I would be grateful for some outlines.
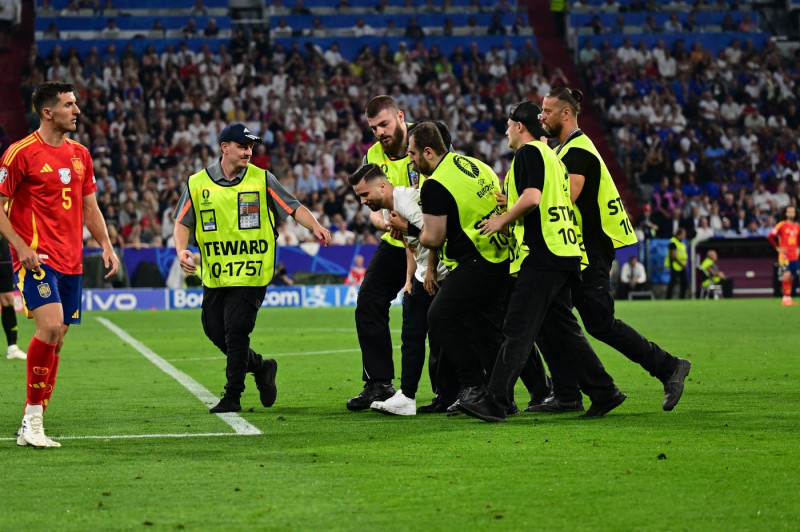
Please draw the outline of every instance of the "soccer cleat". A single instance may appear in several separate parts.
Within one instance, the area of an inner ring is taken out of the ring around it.
[[[27,354],[19,348],[16,344],[11,344],[13,345],[8,346],[7,353],[7,359],[11,360],[12,359],[27,360]]]
[[[782,305],[785,306],[795,306],[798,304],[797,303],[793,301],[791,296],[784,296],[782,300]]]
[[[237,412],[241,411],[240,399],[232,397],[225,395],[223,396],[217,405],[209,409],[209,413],[224,413]]]
[[[23,441],[29,445],[39,448],[43,448],[47,447],[47,442],[43,427],[43,417],[41,412],[35,412],[24,415],[20,432]],[[33,405],[29,405],[25,410],[32,409]],[[43,409],[40,405],[38,410]]]
[[[664,382],[664,397],[662,407],[664,411],[671,411],[678,403],[683,393],[685,380],[691,368],[691,364],[688,360],[682,359],[678,359],[677,365],[673,371]]]
[[[416,415],[416,400],[405,396],[402,392],[402,390],[397,390],[397,392],[390,398],[384,401],[374,401],[370,407],[373,410],[389,414],[404,416],[412,416]]]
[[[390,383],[371,382],[367,382],[359,395],[348,400],[346,406],[348,410],[355,411],[366,410],[376,401],[384,401],[394,396],[395,392],[394,386]]]
[[[45,435],[46,448],[60,448],[61,444],[53,440],[46,436]],[[17,446],[27,446],[29,445],[22,436],[22,428],[17,432]]]
[[[263,359],[262,368],[254,373],[255,382],[260,393],[260,398],[261,402],[264,407],[271,407],[275,402],[277,395],[277,388],[275,383],[275,379],[277,370],[277,362],[272,359]]]
[[[603,402],[594,401],[586,412],[581,417],[587,418],[596,417],[601,417],[620,405],[624,402],[627,397],[626,395],[617,389],[613,395],[605,401]]]

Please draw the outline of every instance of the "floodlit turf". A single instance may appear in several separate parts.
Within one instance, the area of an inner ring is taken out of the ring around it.
[[[19,425],[23,402],[24,362],[0,359],[0,462],[2,468],[0,530],[177,530],[794,530],[800,513],[800,446],[797,442],[800,391],[798,343],[799,307],[782,307],[779,299],[618,303],[618,315],[676,355],[690,359],[693,365],[684,397],[673,412],[661,411],[662,384],[606,346],[592,342],[628,400],[605,418],[587,420],[571,414],[553,416],[524,414],[498,426],[463,417],[426,416],[395,418],[368,411],[355,413],[345,410],[345,400],[361,391],[360,358],[351,309],[262,309],[252,342],[255,349],[278,359],[278,399],[274,407],[265,410],[249,377],[241,417],[263,434],[240,435],[184,387],[98,321],[102,316],[215,395],[222,391],[224,361],[202,334],[198,311],[90,313],[69,332],[53,403],[44,420],[48,435],[62,442],[62,449],[17,448],[12,437]],[[399,347],[400,312],[393,310],[393,339]],[[24,348],[31,333],[31,322],[23,321],[20,332]],[[432,399],[426,380],[417,398],[420,405]]]

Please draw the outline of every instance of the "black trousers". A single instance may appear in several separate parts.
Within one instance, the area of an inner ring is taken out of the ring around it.
[[[615,318],[615,302],[611,293],[610,272],[610,264],[607,260],[591,258],[589,266],[582,272],[582,281],[573,285],[572,294],[574,304],[580,315],[587,333],[617,350],[630,360],[640,365],[654,377],[661,379],[668,377],[677,362],[677,358],[671,355],[656,344],[648,340],[633,328],[624,322]]]
[[[666,299],[672,299],[674,288],[677,283],[679,286],[679,295],[680,299],[685,299],[687,290],[687,276],[685,270],[677,271],[671,268],[670,269],[670,277],[666,294]]]
[[[446,400],[452,399],[451,403],[455,401],[458,391],[458,379],[452,364],[443,356],[441,343],[435,331],[429,331],[427,314],[435,296],[428,294],[423,284],[414,277],[411,292],[403,296],[403,309],[402,344],[401,348],[402,356],[401,387],[405,396],[415,398],[424,365],[427,338],[430,350],[429,361],[429,375],[433,392]]]
[[[253,331],[257,315],[266,293],[266,286],[262,287],[243,287],[209,288],[204,286],[201,319],[205,335],[227,356],[226,374],[227,382],[225,386],[226,395],[239,397],[245,389],[245,375],[260,369],[263,363],[262,356],[251,349],[249,335]]]
[[[521,372],[520,377],[530,396],[539,400],[546,398],[551,392],[551,383],[541,356],[537,346],[534,344],[530,355]],[[505,300],[504,304],[506,314],[510,299],[516,285],[517,276],[510,276],[507,285]],[[509,398],[513,400],[513,387],[509,391]]]
[[[492,369],[503,338],[502,329],[504,288],[508,278],[507,269],[489,268],[475,260],[461,262],[445,279],[428,312],[428,322],[431,332],[440,338],[446,356],[455,367],[461,387],[483,386]]]
[[[550,347],[558,345],[560,349],[550,351],[552,357],[562,359],[565,365],[570,366],[577,371],[581,389],[594,401],[604,401],[616,392],[617,388],[590,345],[571,309],[570,282],[576,274],[571,272],[535,269],[530,256],[523,263],[513,292],[509,301],[508,311],[503,327],[505,339],[500,350],[489,384],[489,390],[497,402],[506,408],[510,405],[509,391],[517,379],[530,356],[537,337]]]
[[[376,381],[390,382],[394,377],[393,352],[389,324],[389,312],[391,303],[405,284],[407,268],[405,250],[382,241],[378,246],[368,266],[358,294],[355,315],[356,328],[362,355],[362,379],[367,382]]]

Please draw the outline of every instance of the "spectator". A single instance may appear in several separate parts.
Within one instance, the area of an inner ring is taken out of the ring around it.
[[[212,18],[208,18],[207,25],[202,34],[206,37],[211,38],[217,37],[219,34],[219,29],[216,22],[216,19]]]
[[[620,282],[619,286],[621,299],[627,299],[630,292],[634,292],[644,290],[647,285],[647,275],[644,265],[640,263],[637,256],[633,255],[629,259],[622,267],[620,271]]]
[[[364,257],[360,255],[356,255],[353,260],[353,264],[344,283],[345,285],[358,286],[362,284],[366,270],[364,266]]]
[[[119,29],[116,25],[115,19],[109,18],[106,24],[106,27],[101,30],[101,38],[108,39],[117,39],[121,37],[121,33]]]
[[[194,5],[190,13],[193,16],[204,16],[208,15],[208,10],[204,4],[202,0],[195,0]]]

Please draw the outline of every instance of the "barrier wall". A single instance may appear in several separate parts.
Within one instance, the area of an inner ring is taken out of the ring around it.
[[[162,289],[88,289],[83,291],[83,312],[104,311],[200,309],[202,301],[202,289],[182,289],[174,290]],[[324,307],[355,307],[358,293],[358,287],[339,285],[297,285],[292,287],[276,286],[269,286],[262,308],[291,307],[319,308]],[[401,300],[398,296],[391,304],[396,305],[401,304]]]

